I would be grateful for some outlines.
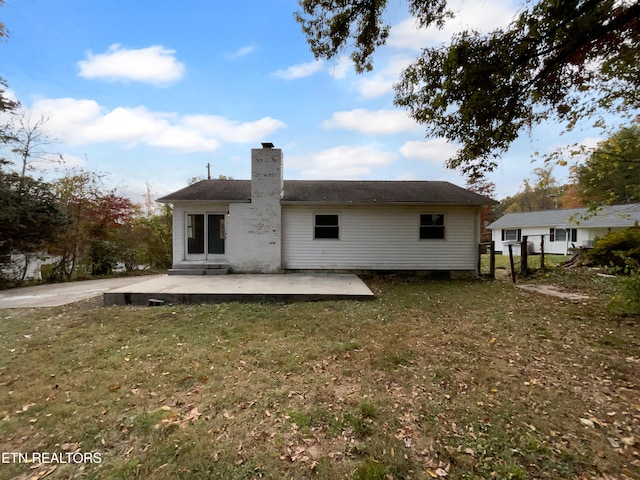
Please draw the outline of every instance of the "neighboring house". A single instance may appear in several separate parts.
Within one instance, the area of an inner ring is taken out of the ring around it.
[[[42,280],[41,267],[45,265],[53,264],[59,261],[59,257],[54,257],[44,253],[24,255],[15,253],[7,256],[6,261],[0,264],[0,276],[13,280]]]
[[[495,221],[487,227],[492,231],[492,239],[495,243],[496,252],[507,252],[509,243],[514,244],[521,241],[524,236],[528,237],[528,251],[534,253],[541,253],[541,241],[544,240],[544,252],[548,253],[566,255],[576,248],[593,246],[594,239],[604,236],[611,231],[618,230],[636,225],[640,222],[640,204],[625,204],[627,205],[605,206],[591,212],[588,208],[569,209],[507,214]]]
[[[227,267],[236,272],[279,272],[287,270],[362,270],[463,272],[473,275],[477,273],[479,250],[479,212],[482,205],[496,203],[487,198],[446,182],[410,181],[327,181],[283,180],[282,151],[264,143],[262,149],[252,149],[252,180],[204,180],[159,199],[160,202],[173,204],[173,270],[216,266]]]

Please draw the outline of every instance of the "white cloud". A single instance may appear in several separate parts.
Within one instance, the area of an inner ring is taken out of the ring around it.
[[[355,89],[361,97],[366,99],[378,97],[392,92],[394,84],[398,82],[402,71],[411,63],[412,59],[405,56],[397,56],[392,58],[386,67],[380,70],[375,73],[369,74],[355,81],[353,85]]]
[[[300,64],[276,71],[273,75],[286,80],[291,80],[310,76],[323,70],[325,66],[324,62],[319,60]]]
[[[345,145],[321,151],[317,153],[303,156],[288,156],[286,160],[287,167],[300,171],[300,177],[307,179],[357,179],[369,175],[374,167],[388,165],[396,161],[396,154],[391,152],[383,152],[372,146],[353,147]]]
[[[337,60],[333,65],[327,67],[327,71],[329,75],[337,79],[344,79],[353,68],[353,63],[351,59],[347,56],[340,56]]]
[[[242,47],[235,51],[227,54],[225,56],[227,59],[234,60],[244,57],[256,51],[257,47],[254,45],[248,45],[243,47]]]
[[[599,144],[603,142],[606,139],[603,137],[586,137],[579,143],[589,149],[593,149],[599,146]]]
[[[377,65],[373,72],[365,75],[353,82],[353,87],[362,99],[370,99],[393,93],[393,85],[398,82],[402,71],[415,60],[413,53],[419,51],[423,48],[449,42],[455,33],[470,28],[486,32],[508,25],[515,17],[518,5],[510,0],[460,0],[447,6],[456,12],[456,17],[448,21],[444,28],[440,30],[434,27],[418,29],[416,19],[412,17],[392,26],[387,46],[397,49],[411,51],[411,55],[393,55],[386,65],[381,67]]]
[[[457,153],[458,147],[444,139],[438,138],[433,140],[423,141],[410,141],[405,143],[399,150],[405,158],[430,162],[442,163]]]
[[[131,108],[119,107],[109,111],[92,100],[80,100],[69,98],[43,99],[34,103],[31,111],[49,117],[47,128],[53,136],[60,139],[70,145],[80,145],[94,143],[115,142],[122,143],[129,147],[145,145],[166,149],[188,152],[214,151],[224,142],[249,143],[259,141],[279,129],[286,128],[286,124],[278,120],[267,117],[251,122],[239,122],[215,116],[199,115],[191,115],[181,116],[175,113],[153,112],[142,106]]]
[[[81,77],[92,79],[104,79],[112,81],[136,81],[160,85],[164,85],[178,81],[184,76],[185,66],[174,57],[175,51],[166,49],[158,45],[140,49],[127,49],[118,44],[112,44],[106,53],[99,54],[87,53],[87,59],[78,62]]]
[[[398,175],[395,180],[402,181],[411,181],[420,180],[420,179],[417,174],[416,174],[412,172],[409,172]]]
[[[350,130],[372,135],[389,134],[410,131],[418,128],[417,123],[408,116],[405,111],[395,110],[386,110],[370,111],[363,109],[354,109],[356,110],[338,112],[334,113],[331,118],[323,123],[323,127],[328,128],[336,128]]]
[[[273,73],[272,75],[281,79],[290,80],[307,77],[319,73],[324,72],[336,79],[345,79],[353,67],[353,63],[348,56],[342,56],[331,62],[325,62],[322,60],[317,60],[292,66],[285,69],[281,69]]]
[[[188,115],[182,118],[181,123],[184,127],[196,130],[206,135],[216,136],[229,142],[246,143],[255,142],[263,139],[279,129],[286,128],[286,124],[279,120],[269,117],[265,117],[259,120],[251,122],[243,122],[233,121],[220,116],[210,115]]]
[[[508,0],[461,0],[457,2],[452,2],[448,6],[455,14],[455,18],[449,20],[443,29],[438,29],[434,27],[419,29],[416,22],[415,18],[411,17],[392,27],[387,44],[391,47],[414,50],[442,43],[449,43],[454,34],[462,31],[471,29],[483,32],[488,32],[498,28],[505,27],[514,20],[519,5]]]

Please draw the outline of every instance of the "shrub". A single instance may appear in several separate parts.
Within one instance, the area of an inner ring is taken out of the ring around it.
[[[635,226],[620,231],[612,232],[595,242],[594,248],[589,253],[589,259],[596,264],[611,267],[615,272],[627,274],[618,280],[619,284],[619,291],[613,298],[609,306],[615,310],[634,315],[640,314],[640,227]]]
[[[625,273],[638,272],[640,269],[640,227],[636,226],[618,231],[611,232],[604,237],[597,239],[592,250],[589,253],[589,258],[592,263],[613,268],[615,271]]]
[[[619,292],[613,296],[612,300],[609,305],[609,307],[616,311],[632,315],[640,315],[640,272],[636,271],[627,276],[618,279],[619,285]]]

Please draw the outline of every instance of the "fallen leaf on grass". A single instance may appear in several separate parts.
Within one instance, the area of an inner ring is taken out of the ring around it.
[[[176,412],[170,411],[167,417],[160,420],[156,426],[157,427],[167,425],[177,425],[181,428],[185,428],[189,423],[198,419],[201,415],[197,407],[192,407],[186,415],[180,417]],[[164,406],[162,409],[164,410]]]
[[[305,446],[299,446],[292,448],[290,445],[287,449],[287,453],[280,455],[280,460],[287,460],[291,462],[306,462],[309,460],[309,456],[307,454]]]
[[[588,419],[582,418],[580,418],[580,423],[588,427],[593,428],[594,426],[594,422]]]
[[[80,450],[80,444],[76,442],[72,443],[68,442],[64,443],[60,446],[61,450],[74,452]]]
[[[21,410],[16,411],[16,413],[20,413],[28,411],[30,407],[37,405],[35,403],[31,403],[22,406]]]
[[[54,465],[42,470],[32,473],[28,476],[25,477],[24,476],[25,480],[38,480],[46,477],[53,473],[57,468],[57,467],[58,466]],[[19,477],[19,478],[23,478],[23,477]]]
[[[201,415],[197,407],[193,407],[193,408],[189,410],[189,411],[185,417],[183,417],[183,420],[180,425],[183,429],[185,427],[188,422],[198,420]]]
[[[621,443],[628,446],[634,446],[636,442],[635,443],[635,438],[632,436],[628,437],[624,437],[620,439]]]

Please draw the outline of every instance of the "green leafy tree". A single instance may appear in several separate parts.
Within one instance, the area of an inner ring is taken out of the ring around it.
[[[139,209],[129,198],[118,195],[113,190],[105,194],[101,193],[92,198],[87,210],[87,229],[91,238],[88,256],[85,260],[90,264],[91,275],[98,275],[110,274],[117,263],[121,261],[130,265],[135,262],[135,256],[131,256],[135,249],[135,240],[124,235],[131,227],[132,220]],[[133,244],[126,240],[132,240]]]
[[[148,266],[153,269],[167,269],[171,267],[172,263],[172,211],[169,206],[163,205],[159,210],[138,217],[133,221],[131,235],[137,239],[137,258],[140,263]]]
[[[505,151],[524,129],[553,116],[571,128],[579,119],[592,117],[602,111],[629,113],[640,107],[640,21],[640,2],[629,0],[536,0],[523,3],[516,19],[505,29],[497,29],[487,34],[465,31],[454,36],[449,45],[425,49],[402,74],[396,89],[395,103],[408,109],[414,119],[425,126],[427,135],[442,137],[463,146],[448,162],[449,168],[457,168],[470,176],[478,176],[497,167],[497,157]],[[296,17],[316,58],[334,58],[348,48],[358,73],[371,70],[374,51],[386,42],[391,27],[382,20],[389,0],[300,0],[301,11],[297,12]],[[452,14],[447,8],[447,0],[408,0],[409,10],[420,27],[441,27]]]
[[[0,258],[8,259],[10,254],[17,253],[24,255],[25,264],[21,265],[22,274],[19,280],[23,280],[26,272],[30,255],[45,251],[48,244],[56,239],[69,223],[69,218],[59,204],[56,197],[49,184],[39,180],[0,170],[0,225]]]
[[[8,97],[6,91],[7,85],[4,79],[0,76],[0,113],[12,113],[19,107],[19,103]],[[10,141],[12,137],[10,133],[11,131],[9,122],[6,122],[0,125],[0,145],[6,144]]]
[[[140,238],[136,239],[126,235],[139,212],[139,207],[126,197],[118,195],[116,191],[104,189],[101,174],[80,170],[73,170],[54,182],[55,191],[71,218],[69,226],[56,242],[50,245],[50,252],[59,256],[60,260],[51,273],[53,279],[65,278],[69,279],[78,274],[102,275],[111,273],[116,263],[121,262],[130,265],[134,264],[136,245]]]
[[[78,268],[87,257],[93,237],[91,230],[92,221],[90,213],[95,201],[102,194],[101,177],[98,173],[79,170],[72,170],[52,183],[54,191],[60,203],[70,218],[70,223],[63,233],[59,236],[57,240],[49,245],[49,252],[59,257],[59,261],[54,266],[51,273],[51,280],[70,279],[78,272]]]
[[[598,145],[588,157],[585,163],[576,167],[574,174],[579,192],[586,201],[593,203],[620,204],[640,202],[640,120],[630,127],[623,128],[611,137]]]
[[[471,191],[485,196],[492,199],[495,197],[495,191],[496,187],[494,183],[484,178],[472,178],[467,180],[467,188]],[[491,241],[491,231],[486,229],[486,225],[495,220],[493,212],[492,206],[486,205],[480,208],[480,234],[481,242],[487,242]]]
[[[144,196],[141,212],[134,218],[129,228],[121,233],[127,238],[122,241],[135,247],[131,254],[135,257],[136,267],[140,264],[150,268],[163,270],[172,267],[172,223],[173,213],[171,208],[167,205],[158,204],[154,199],[151,185],[147,184],[147,190]]]
[[[7,88],[7,82],[0,76],[0,113],[11,113],[20,106],[18,102],[9,97],[6,90]],[[0,124],[0,145],[6,143],[10,136],[8,132],[8,124]],[[8,36],[4,23],[0,22],[0,42]],[[0,0],[0,7],[4,4],[4,0]]]
[[[605,236],[597,239],[592,250],[588,251],[588,257],[591,262],[610,268],[615,272],[623,274],[617,281],[619,288],[612,298],[609,304],[610,308],[626,313],[636,315],[640,314],[640,227],[637,226],[616,231],[612,231]]]

